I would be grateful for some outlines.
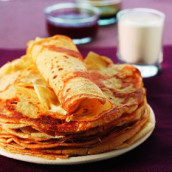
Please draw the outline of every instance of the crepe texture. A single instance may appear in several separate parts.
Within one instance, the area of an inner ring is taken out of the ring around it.
[[[93,120],[99,118],[100,115],[109,110],[112,109],[112,105],[110,101],[106,98],[100,89],[95,83],[90,80],[87,70],[82,57],[71,39],[67,37],[63,36],[54,36],[53,38],[37,39],[28,43],[27,55],[31,56],[37,67],[40,72],[44,78],[49,84],[57,96],[62,106],[67,112],[68,120],[75,120],[76,118],[82,120]]]
[[[12,153],[15,153],[40,157],[49,159],[64,158],[71,156],[76,156],[96,154],[122,148],[129,146],[148,133],[153,130],[154,126],[150,118],[150,110],[146,100],[146,92],[144,88],[140,72],[132,66],[126,64],[122,65],[115,65],[109,58],[90,52],[84,60],[71,40],[72,39],[58,35],[54,37],[43,39],[38,38],[34,41],[29,42],[27,51],[27,55],[6,64],[0,70],[0,147]]]

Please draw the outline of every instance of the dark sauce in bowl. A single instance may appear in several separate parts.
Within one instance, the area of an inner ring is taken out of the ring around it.
[[[97,32],[98,28],[98,23],[99,15],[90,9],[88,7],[88,9],[84,7],[80,8],[78,6],[76,7],[71,3],[65,3],[67,4],[72,4],[72,6],[65,7],[64,3],[61,3],[62,7],[58,6],[52,10],[49,10],[45,11],[46,17],[46,23],[48,34],[51,36],[58,34],[60,34],[65,35],[71,37],[74,41],[74,42],[79,44],[81,43],[85,43],[91,41],[95,36]]]
[[[72,38],[73,39],[77,39],[82,38],[91,37],[93,38],[96,34],[98,28],[97,21],[83,24],[75,23],[71,24],[63,23],[65,24],[54,23],[50,21],[47,20],[47,28],[49,35],[61,34],[66,35]],[[86,15],[87,14],[74,13],[70,13],[66,14],[60,14],[56,16],[64,19],[65,22],[65,19],[71,19],[69,18],[76,19],[81,19],[85,17]]]

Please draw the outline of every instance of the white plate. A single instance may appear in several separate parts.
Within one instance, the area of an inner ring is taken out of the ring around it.
[[[103,160],[111,158],[116,157],[125,153],[135,148],[144,142],[150,136],[153,131],[152,131],[148,133],[142,138],[133,144],[129,147],[121,149],[108,152],[95,155],[80,156],[76,157],[71,157],[67,159],[45,160],[47,159],[45,159],[39,158],[26,155],[13,154],[5,151],[4,150],[0,150],[0,155],[14,159],[23,161],[32,163],[41,164],[58,165],[65,165],[80,164],[92,162]],[[155,127],[155,116],[153,111],[150,107],[151,113],[151,115],[150,115],[152,122],[152,123]]]

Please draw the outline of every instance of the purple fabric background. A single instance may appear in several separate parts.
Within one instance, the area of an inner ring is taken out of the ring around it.
[[[37,36],[44,37],[48,36],[46,31],[44,14],[43,12],[45,7],[56,3],[70,1],[75,1],[73,0],[12,0],[8,1],[0,1],[0,48],[25,48],[26,44],[29,40],[33,39]],[[166,17],[164,33],[164,45],[172,45],[172,34],[170,34],[172,25],[172,19],[171,15],[172,13],[172,0],[122,0],[122,9],[129,8],[135,8],[139,7],[144,8],[153,8],[161,11],[165,13]],[[113,47],[117,45],[117,33],[116,24],[108,26],[100,27],[96,38],[94,41],[88,44],[79,47],[85,47],[89,48],[96,47]]]
[[[60,172],[80,172],[78,171],[87,172],[111,172],[118,171],[145,172],[149,171],[154,172],[172,172],[172,66],[172,47],[167,45],[164,49],[164,61],[162,66],[163,71],[156,76],[152,78],[144,79],[144,83],[147,90],[147,95],[148,101],[153,109],[155,113],[156,117],[156,126],[155,130],[149,139],[137,148],[119,157],[114,158],[107,160],[89,164],[69,166],[54,166],[40,165],[32,164],[15,160],[0,156],[0,171],[14,171],[37,172],[57,171]],[[25,53],[25,50],[10,50],[0,49],[0,66],[8,61],[20,56]],[[88,49],[80,49],[84,57],[90,50],[109,57],[116,62],[116,48],[96,48]]]

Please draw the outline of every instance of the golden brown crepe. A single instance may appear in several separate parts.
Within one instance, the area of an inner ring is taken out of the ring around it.
[[[146,94],[140,73],[137,69],[129,65],[115,65],[109,58],[90,52],[84,61],[76,47],[69,38],[59,35],[54,37],[43,39],[37,39],[28,43],[27,55],[4,65],[0,70],[0,147],[10,152],[41,157],[50,159],[65,158],[72,156],[95,154],[104,152],[129,146],[152,130],[154,126],[150,118],[150,111],[146,99]]]
[[[84,63],[81,55],[74,44],[72,40],[67,37],[63,36],[54,36],[53,38],[37,39],[28,43],[27,55],[31,56],[37,67],[40,72],[44,78],[49,84],[57,96],[62,106],[67,112],[68,117],[68,121],[77,119],[82,121],[87,120],[95,120],[99,118],[103,113],[108,111],[112,109],[112,103],[104,95],[100,89],[95,83],[90,80],[88,72]]]

